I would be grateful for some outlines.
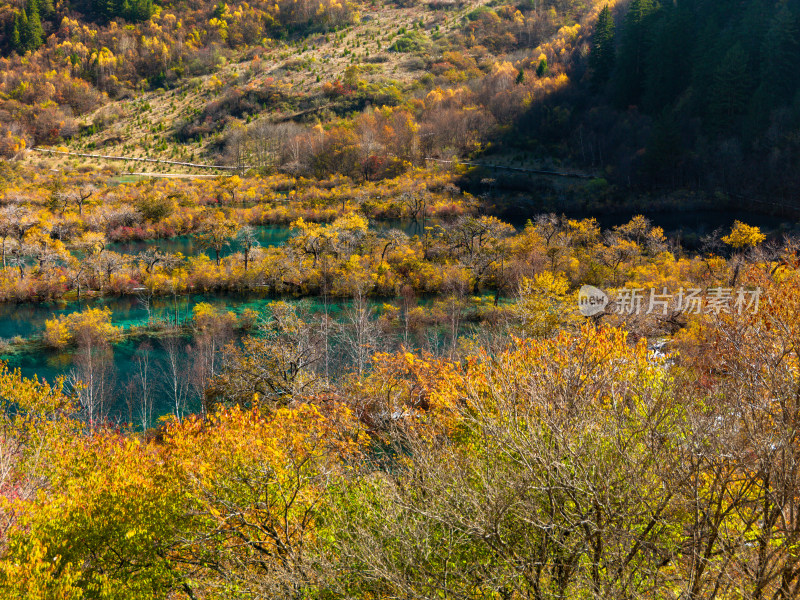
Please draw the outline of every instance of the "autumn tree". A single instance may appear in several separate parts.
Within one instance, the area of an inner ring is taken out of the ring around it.
[[[98,338],[92,330],[84,329],[76,334],[76,350],[73,360],[73,367],[69,374],[67,381],[76,396],[91,432],[97,431],[107,419],[114,400],[115,388],[115,372],[113,362],[113,350],[106,339]]]
[[[260,247],[260,243],[254,229],[248,225],[240,228],[236,236],[236,241],[241,249],[243,255],[245,272],[246,270],[247,272],[253,251]]]
[[[383,463],[374,461],[374,477],[358,479],[336,508],[335,539],[330,559],[341,574],[340,585],[358,585],[360,589],[413,598],[443,595],[560,598],[581,592],[609,598],[669,589],[674,583],[660,572],[665,568],[659,557],[673,551],[671,516],[679,469],[670,449],[682,426],[681,410],[665,404],[671,379],[649,358],[645,344],[629,345],[622,331],[584,329],[580,335],[517,343],[517,348],[492,358],[485,354],[464,372],[439,381],[433,394],[442,410],[439,416],[398,418],[392,436],[394,452]],[[625,365],[611,375],[607,364]]]
[[[48,492],[26,502],[15,502],[20,514],[20,523],[10,534],[0,575],[0,587],[7,598],[54,597],[74,599],[90,597],[114,599],[130,598],[142,600],[184,589],[187,582],[171,561],[172,550],[177,544],[177,532],[187,520],[183,510],[184,502],[173,475],[165,469],[156,448],[138,440],[103,431],[91,438],[77,437],[60,445],[58,456],[46,470],[51,487]]]
[[[193,516],[192,528],[186,530],[178,560],[191,569],[191,585],[201,594],[244,595],[258,597],[304,598],[315,591],[326,578],[318,558],[327,539],[320,534],[329,497],[348,470],[348,465],[359,459],[365,440],[350,412],[341,405],[323,410],[309,403],[294,407],[263,413],[257,408],[246,410],[236,407],[215,412],[208,420],[191,419],[169,428],[166,439],[172,461],[187,494],[187,509]]]
[[[226,349],[222,358],[223,364],[219,373],[211,379],[206,395],[209,404],[238,405],[247,407],[260,406],[264,410],[286,405],[313,394],[321,383],[317,374],[317,367],[324,353],[309,315],[305,309],[285,302],[270,303],[270,316],[256,335],[246,337],[240,346],[231,344]]]
[[[160,342],[160,347],[163,351],[165,358],[159,366],[157,375],[159,388],[173,416],[179,421],[192,412],[189,407],[191,363],[189,354],[190,346],[187,340],[179,334],[163,338]]]
[[[198,236],[198,241],[201,247],[211,249],[214,253],[217,265],[220,266],[220,253],[223,249],[231,244],[239,229],[239,225],[234,221],[227,218],[224,213],[220,211],[216,211],[210,216],[201,232]]]
[[[766,236],[762,233],[758,227],[748,225],[737,220],[732,227],[730,233],[722,238],[723,242],[735,249],[739,249],[752,248],[757,246],[765,240]]]
[[[506,253],[506,249],[503,240],[513,233],[513,227],[494,217],[468,217],[460,219],[446,230],[445,239],[449,250],[471,272],[473,279],[473,292],[477,293],[481,285],[490,275],[495,267],[501,265]]]

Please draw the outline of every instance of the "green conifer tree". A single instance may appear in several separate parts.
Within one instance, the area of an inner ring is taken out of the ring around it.
[[[682,4],[678,6],[666,4],[661,8],[652,28],[653,36],[646,60],[646,72],[645,89],[642,102],[643,109],[650,114],[658,114],[665,108],[671,105],[687,88],[690,83],[694,64],[693,59],[696,53],[695,45],[698,37],[694,25],[692,12]]]
[[[797,15],[792,12],[787,5],[783,5],[773,19],[766,37],[764,45],[764,81],[773,96],[774,105],[790,101],[798,89],[797,67],[800,60],[800,20]]]
[[[47,19],[53,16],[55,11],[53,3],[53,0],[37,0],[37,6],[40,18]]]
[[[548,63],[546,58],[542,58],[539,63],[537,67],[536,72],[537,77],[542,77],[546,76],[550,74]]]
[[[592,41],[592,47],[589,59],[589,63],[592,75],[592,82],[596,90],[609,82],[616,58],[615,35],[615,23],[609,8],[606,4],[599,14]]]
[[[711,98],[709,104],[709,118],[713,128],[718,131],[724,131],[734,124],[735,120],[746,111],[751,90],[752,79],[748,71],[748,58],[741,44],[737,42],[727,52],[715,72],[711,92]]]
[[[34,51],[42,45],[44,37],[44,31],[41,22],[37,2],[32,0],[28,3],[27,10],[27,24],[25,38],[25,44],[26,50]]]
[[[11,36],[11,45],[12,49],[18,53],[24,52],[24,50],[21,38],[21,18],[18,13],[15,18]]]
[[[649,17],[658,9],[653,0],[632,0],[623,24],[621,45],[617,60],[618,66],[616,70],[615,94],[618,105],[622,107],[640,103],[646,77],[646,59],[652,36]]]

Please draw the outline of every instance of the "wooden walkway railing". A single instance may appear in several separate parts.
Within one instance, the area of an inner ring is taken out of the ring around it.
[[[147,158],[116,156],[86,153],[81,153],[41,148],[32,148],[33,150],[45,153],[56,154],[94,158],[109,160],[116,160],[155,163],[174,165],[195,168],[215,169],[224,170],[238,170],[252,168],[246,165],[235,166],[221,165],[212,165],[166,160]]]
[[[499,169],[527,173],[547,175],[570,178],[593,179],[595,176],[583,173],[563,172],[539,169],[529,169],[518,167],[514,167],[502,165],[494,165],[483,163],[479,163],[464,161],[456,161],[432,158],[426,157],[426,160],[443,163],[468,165],[491,169]]]

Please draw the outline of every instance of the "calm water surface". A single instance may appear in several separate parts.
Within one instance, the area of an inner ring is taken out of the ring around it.
[[[108,307],[112,312],[112,323],[124,327],[147,325],[150,318],[189,319],[196,303],[207,302],[219,308],[239,313],[246,309],[252,309],[264,314],[274,298],[259,296],[225,295],[191,295],[178,298],[153,298],[149,307],[135,297],[118,297],[91,299],[80,302],[55,302],[15,304],[0,303],[0,339],[26,338],[43,334],[46,319],[94,307]],[[709,234],[719,227],[728,232],[735,219],[757,226],[774,236],[784,233],[800,233],[798,225],[778,218],[751,213],[732,213],[716,211],[656,213],[650,216],[654,224],[663,227],[668,236],[681,241],[689,247],[698,242],[701,236]],[[69,352],[37,351],[33,352],[0,355],[13,368],[20,368],[24,376],[44,378],[51,381],[73,369],[73,355]],[[114,385],[120,391],[135,369],[134,355],[145,343],[156,370],[163,367],[166,355],[158,339],[143,336],[135,340],[129,339],[113,347]],[[137,253],[150,248],[187,255],[198,254],[201,250],[192,235],[169,239],[112,244],[110,248],[121,253]],[[261,247],[277,246],[289,239],[292,233],[288,227],[265,226],[255,228]],[[376,230],[400,229],[411,236],[421,234],[419,223],[395,221],[371,224]],[[616,214],[597,218],[603,228],[608,228],[628,221],[633,214]],[[118,400],[110,412],[123,420],[127,419],[127,409],[120,393]],[[156,414],[170,412],[162,391],[156,397]],[[235,243],[220,253],[226,256],[240,250]],[[310,299],[311,309],[320,308],[318,300]],[[515,219],[515,226],[523,228],[525,220]],[[340,303],[330,307],[335,311],[342,310]],[[569,215],[574,218],[582,218],[590,215]]]

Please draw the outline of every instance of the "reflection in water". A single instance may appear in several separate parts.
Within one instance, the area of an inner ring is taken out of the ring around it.
[[[239,296],[223,295],[205,296],[179,297],[177,308],[173,299],[164,297],[152,299],[149,315],[143,303],[134,296],[100,298],[74,302],[56,301],[37,303],[0,303],[0,339],[8,339],[18,336],[25,338],[43,333],[46,319],[94,307],[100,308],[107,307],[113,311],[112,319],[115,325],[129,326],[146,324],[150,315],[155,318],[169,314],[173,321],[176,312],[180,321],[187,318],[195,304],[202,301],[221,306],[247,306],[249,301]],[[200,252],[192,235],[165,240],[155,240],[112,244],[108,248],[118,252],[135,253],[154,248],[171,252],[181,252],[186,256]],[[262,248],[283,244],[291,235],[290,227],[264,226],[255,228]],[[383,221],[371,225],[377,232],[397,228],[411,236],[419,234],[421,230],[419,223],[403,221]],[[240,250],[235,244],[221,252],[222,257]]]
[[[167,239],[118,242],[109,245],[108,249],[124,254],[136,254],[149,249],[157,249],[164,252],[175,253],[179,252],[186,256],[195,255],[204,252],[210,257],[214,257],[213,251],[201,248],[197,243],[196,237],[192,235],[186,235]],[[292,230],[286,226],[255,226],[254,228],[260,247],[272,247],[280,245],[287,241],[292,235]],[[399,229],[410,236],[421,234],[421,224],[411,221],[395,221],[389,220],[371,223],[371,228],[379,232],[395,228]],[[220,253],[221,258],[242,250],[235,240],[231,245],[224,248]]]
[[[152,298],[148,304],[133,296],[91,299],[80,302],[54,302],[17,304],[0,303],[0,339],[25,338],[42,334],[47,319],[94,307],[108,307],[111,311],[114,325],[126,327],[146,325],[150,320],[188,320],[196,303],[203,302],[238,313],[248,309],[263,313],[273,298],[258,296],[224,295],[192,295],[176,298],[162,297]],[[744,214],[723,213],[710,211],[695,211],[684,213],[655,214],[652,220],[669,234],[677,235],[685,242],[695,240],[719,227],[729,229],[735,218],[759,226],[766,232],[791,231],[791,227],[776,218]],[[138,364],[136,357],[143,343],[151,360],[154,373],[165,368],[167,353],[160,340],[143,336],[136,340],[129,339],[113,347],[113,381],[116,403],[109,412],[112,416],[127,421],[130,416],[125,400],[126,386]],[[74,369],[75,352],[38,352],[0,356],[13,368],[20,368],[25,377],[37,376],[52,381]],[[115,251],[135,253],[151,248],[190,255],[199,252],[191,235],[174,239],[116,244],[109,247]],[[286,227],[258,227],[256,232],[263,247],[279,245],[289,239],[292,231]],[[390,221],[373,224],[374,229],[381,231],[398,228],[410,236],[421,234],[421,223]],[[153,414],[157,416],[170,412],[169,394],[167,390],[155,387]],[[627,221],[631,215],[617,215],[599,219],[601,226],[607,228]],[[196,393],[187,409],[199,410],[199,398]],[[309,300],[312,310],[321,308],[317,300]],[[239,250],[233,245],[222,254],[229,254]],[[333,311],[341,310],[341,305],[334,305]]]
[[[120,242],[109,245],[108,249],[124,254],[135,254],[150,249],[157,249],[164,252],[175,253],[179,252],[186,256],[194,255],[204,252],[213,258],[213,251],[201,249],[194,236],[188,235],[167,239]],[[262,226],[253,228],[256,232],[260,247],[272,247],[284,243],[291,235],[291,230],[287,227]],[[241,251],[235,240],[230,246],[226,247],[220,252],[220,256],[226,256]]]
[[[146,355],[149,366],[153,419],[173,412],[175,392],[169,386],[171,363],[175,358],[174,334],[164,330],[161,335],[143,334],[128,338],[109,349],[98,346],[95,350],[106,353],[107,368],[101,373],[92,373],[96,380],[104,378],[108,401],[105,412],[115,421],[140,423],[131,407],[142,396],[135,391],[142,357]],[[0,356],[12,368],[19,368],[25,377],[37,377],[53,382],[56,378],[74,374],[79,378],[87,369],[81,358],[85,350],[40,350]],[[177,360],[181,363],[180,372],[184,382],[185,413],[200,411],[203,386],[198,385],[198,368],[206,363],[199,357],[204,356],[203,336],[193,339],[179,333]],[[195,296],[179,298],[178,312],[181,320],[188,319],[194,306],[203,301],[236,313],[249,309],[266,316],[273,298],[232,296]],[[114,324],[146,324],[147,312],[131,298],[119,298],[89,304],[110,306],[114,312]],[[452,336],[447,323],[439,326],[427,327],[420,331],[428,350],[438,352],[452,344]],[[348,369],[347,344],[344,337],[332,333],[328,340],[333,369]],[[350,301],[340,300],[327,304],[327,315],[340,325],[332,327],[332,332],[348,328]],[[170,300],[162,298],[154,302],[153,317],[175,314]],[[326,309],[320,298],[289,301],[303,303],[310,314],[319,316]],[[387,351],[397,346],[401,341],[399,334],[381,337]],[[460,336],[474,327],[473,323],[461,320],[456,335]],[[372,299],[370,303],[377,318],[386,299]],[[435,297],[418,298],[417,304],[425,306],[435,302]],[[42,323],[50,315],[41,307],[41,313],[34,316]],[[231,331],[226,341],[234,340],[240,335]],[[78,307],[74,305],[60,308],[62,312]],[[490,295],[483,299],[491,303]]]

